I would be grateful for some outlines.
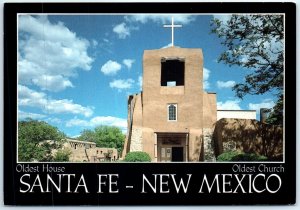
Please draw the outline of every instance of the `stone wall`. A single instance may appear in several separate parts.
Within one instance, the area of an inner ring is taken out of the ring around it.
[[[143,150],[142,139],[142,129],[141,127],[133,126],[132,129],[131,140],[130,149],[131,153],[133,151],[141,151]]]
[[[256,120],[244,119],[226,119],[224,118],[218,121],[217,121],[213,135],[213,139],[215,147],[215,151],[216,157],[224,152],[234,150],[241,151],[247,153],[254,153],[258,155],[262,155],[267,157],[270,159],[274,159],[279,160],[278,157],[282,157],[283,153],[283,131],[282,127],[272,125],[264,124]]]
[[[214,142],[212,140],[213,129],[211,128],[204,128],[203,131],[203,138],[204,156],[204,161],[207,162],[215,162],[216,160],[214,149]]]

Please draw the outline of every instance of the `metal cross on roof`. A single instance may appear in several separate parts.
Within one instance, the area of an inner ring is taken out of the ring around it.
[[[171,42],[172,45],[170,46],[174,46],[174,28],[182,27],[182,25],[174,25],[174,19],[172,16],[172,21],[171,25],[163,25],[163,27],[167,28],[171,28],[172,36],[172,44]]]

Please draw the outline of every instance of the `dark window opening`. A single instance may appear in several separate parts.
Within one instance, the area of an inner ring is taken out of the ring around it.
[[[174,60],[162,60],[161,63],[161,86],[184,86],[184,61],[180,60]]]

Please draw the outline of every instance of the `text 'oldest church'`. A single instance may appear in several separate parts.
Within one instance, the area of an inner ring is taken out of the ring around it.
[[[142,151],[147,153],[151,156],[152,162],[214,161],[216,156],[227,150],[240,150],[264,155],[265,148],[261,148],[263,138],[260,134],[263,129],[270,129],[268,128],[263,128],[262,123],[256,120],[256,110],[217,110],[216,93],[209,93],[204,91],[203,86],[203,54],[201,49],[190,49],[171,46],[172,47],[144,51],[143,60],[143,84],[141,93],[129,96],[128,101],[128,129],[123,154],[123,158],[128,152],[137,151]],[[272,156],[282,153],[282,134],[280,131],[276,131],[281,139],[275,148],[281,148],[281,150],[267,155]],[[231,129],[232,132],[223,132]]]

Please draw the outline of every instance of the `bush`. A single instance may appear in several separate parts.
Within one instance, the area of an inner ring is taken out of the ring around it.
[[[124,162],[151,162],[151,158],[149,154],[145,152],[130,152],[128,153],[127,153],[124,160],[126,161]]]
[[[240,154],[236,156],[235,155],[232,159],[232,161],[267,161],[267,157],[258,155],[253,153],[247,153],[243,154]]]
[[[231,152],[227,152],[223,153],[217,157],[217,161],[232,161],[232,158],[240,154],[242,154],[236,151],[229,151]]]
[[[69,156],[71,155],[71,151],[67,150],[63,150],[61,149],[57,151],[54,158],[54,161],[59,162],[68,162],[69,160]]]
[[[235,151],[229,151],[231,152],[227,152],[223,153],[217,157],[217,161],[251,161],[267,161],[267,157],[258,155],[253,153],[243,153]]]

